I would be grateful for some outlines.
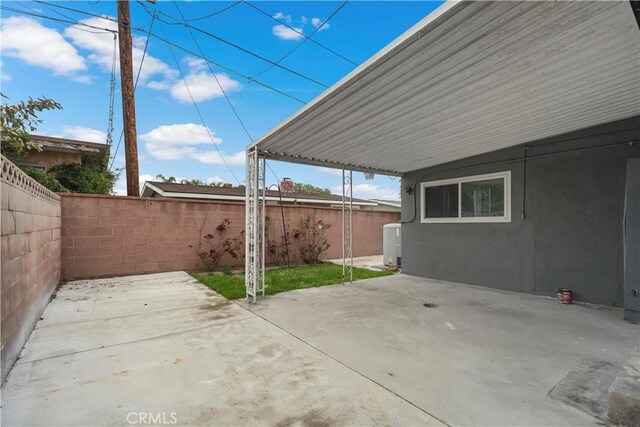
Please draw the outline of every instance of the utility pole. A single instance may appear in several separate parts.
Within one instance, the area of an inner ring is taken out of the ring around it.
[[[117,0],[119,47],[120,70],[123,116],[127,189],[127,195],[139,197],[139,179],[135,109],[132,54],[132,45],[130,11],[129,0]]]

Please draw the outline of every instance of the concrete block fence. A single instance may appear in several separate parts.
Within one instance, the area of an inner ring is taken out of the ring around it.
[[[0,275],[1,281],[1,374],[3,380],[17,357],[33,328],[41,316],[61,278],[61,210],[60,197],[45,188],[26,175],[2,155],[0,169],[1,228],[1,271]]]
[[[180,270],[193,271],[204,271],[204,266],[190,245],[199,246],[203,235],[210,233],[215,234],[215,229],[226,217],[232,222],[227,237],[237,236],[244,228],[245,207],[243,203],[230,203],[163,199],[70,194],[62,194],[62,279],[86,278]],[[383,224],[399,221],[399,213],[390,212],[356,211],[354,215],[354,256],[376,255],[382,253],[382,238]],[[286,220],[294,227],[308,214],[333,225],[326,233],[331,245],[326,258],[341,258],[341,210],[334,208],[316,208],[288,206],[283,209]],[[281,212],[279,206],[269,206],[266,213],[272,218],[269,235],[278,236],[282,235]],[[222,265],[237,266],[236,261],[229,257],[222,259]],[[293,262],[300,262],[294,241],[291,253]]]

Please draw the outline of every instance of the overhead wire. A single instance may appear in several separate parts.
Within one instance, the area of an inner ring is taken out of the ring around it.
[[[163,42],[169,46],[173,47],[197,58],[203,59],[205,61],[233,74],[253,83],[255,83],[265,88],[288,98],[296,101],[302,104],[306,104],[307,102],[297,97],[260,81],[229,67],[225,66],[202,55],[198,54],[171,41],[164,37],[151,33],[151,36]]]
[[[216,75],[208,62],[210,72],[214,77],[230,108],[234,114],[238,121],[248,138],[251,143],[253,142],[253,138],[248,130],[248,129],[223,87],[220,83]],[[200,53],[204,56],[204,54],[194,34],[189,30],[190,34],[194,41]],[[279,179],[269,164],[265,162],[268,168],[274,176],[279,186]],[[178,3],[174,0],[174,4],[177,10],[181,17],[184,17]]]
[[[41,0],[32,0],[36,3],[51,7],[62,9],[78,13],[82,13],[86,15],[107,20],[117,23],[117,19],[104,15],[97,14],[90,12],[85,11],[74,8],[60,4],[48,2]],[[65,15],[61,15],[70,19],[74,19]],[[59,12],[55,12],[59,14]]]
[[[311,77],[305,75],[290,68],[278,64],[262,55],[228,40],[212,33],[211,32],[185,22],[181,23],[177,22],[171,23],[158,17],[158,21],[168,25],[181,25],[187,27],[211,38],[234,48],[256,58],[261,60],[301,78],[308,81],[328,89],[329,86]],[[135,0],[139,4],[149,13],[147,6],[139,0]]]
[[[303,32],[284,21],[283,21],[268,13],[254,4],[244,0],[241,2],[243,3],[282,25],[309,41],[313,43],[347,62],[357,67],[359,64],[353,61],[345,56],[321,43],[307,35]]]
[[[191,91],[188,85],[184,74],[181,68],[174,51],[170,45],[169,49],[172,57],[178,70],[183,83],[188,93],[194,107],[199,117],[201,122],[212,142],[221,159],[233,177],[237,181],[238,185],[242,185],[241,181],[237,177],[227,162],[222,153],[218,147],[205,122],[202,114],[194,99]],[[159,20],[159,25],[162,32],[165,37],[167,37],[163,24],[162,20]]]
[[[177,44],[166,38],[151,32],[147,35],[152,37],[166,44],[193,56],[204,60],[248,81],[256,84],[264,88],[302,104],[306,104],[308,102],[297,97],[251,77],[243,73],[196,53]],[[117,31],[106,28],[102,28],[76,21],[57,18],[42,14],[32,13],[2,5],[0,10],[5,10],[16,13],[51,20],[57,22],[65,23],[95,29],[114,34],[117,34]],[[109,21],[118,22],[111,18],[94,14],[76,9],[72,9],[76,12],[94,16]],[[131,30],[146,33],[145,29],[138,27],[131,27]],[[75,27],[74,29],[82,31],[86,31],[92,33],[96,33],[85,29]],[[59,8],[60,5],[51,4]],[[72,8],[64,7],[68,9]]]
[[[265,69],[253,75],[252,77],[256,77],[267,72],[284,60],[292,54],[314,35],[324,27],[328,22],[331,19],[347,4],[349,0],[345,0],[337,9],[324,20],[321,24],[316,27],[308,37],[304,39],[294,47],[287,53],[275,62],[275,64],[271,65]]]
[[[183,18],[184,21],[189,22],[193,22],[203,20],[223,13],[233,8],[239,4],[243,2],[241,1],[236,1],[236,2],[217,11],[204,15],[200,17],[185,19]],[[164,12],[158,12],[168,17],[177,21],[181,19],[179,19],[174,17]]]
[[[207,57],[202,52],[198,54],[171,41],[166,36],[166,32],[164,38],[152,33],[150,35],[166,44],[207,62],[233,74],[253,83],[255,83],[263,87],[305,105],[308,102],[262,82],[236,70],[214,61]],[[135,1],[149,14],[149,8],[139,0]],[[160,23],[165,21],[159,20]]]
[[[214,77],[216,82],[224,96],[228,104],[251,143],[253,143],[253,138],[248,130],[248,129],[220,82],[209,63],[207,63],[210,72]],[[280,180],[271,167],[265,160],[265,164],[274,176],[276,179],[276,184],[278,191],[280,202],[281,214],[283,226],[283,230],[285,241],[287,261],[287,268],[289,268],[289,255],[288,240],[286,236],[287,233],[280,186]],[[200,53],[204,56],[204,53],[191,29],[187,26],[190,34]],[[184,16],[176,0],[172,0],[176,9],[183,20],[184,20]],[[221,158],[223,158],[222,153],[220,153]]]
[[[147,35],[140,64],[138,70],[134,84],[133,90],[135,94],[139,80],[142,70],[143,65],[145,60],[149,44],[149,36]],[[110,166],[109,167],[109,171],[112,168],[118,151],[122,141],[124,133],[124,128],[121,132],[116,149],[112,157]],[[152,17],[147,34],[150,34],[155,20],[155,13]]]
[[[118,32],[116,30],[100,27],[78,21],[67,19],[57,18],[43,14],[33,13],[23,10],[16,9],[8,6],[2,5],[0,8],[2,10],[21,14],[50,20],[63,23],[71,24],[84,27],[111,33],[113,34]],[[82,31],[88,31],[81,28],[74,28]]]
[[[117,52],[117,35],[113,34],[113,40],[114,42],[113,47],[112,66],[111,70],[109,92],[108,120],[106,143],[110,151],[113,143],[114,119],[115,89],[116,83],[116,74]]]
[[[221,83],[220,82],[218,77],[214,71],[209,63],[207,63],[209,70],[213,76],[220,90],[238,121],[251,142],[253,142],[253,139],[248,130],[244,122],[241,118]],[[204,53],[190,27],[187,28],[200,54],[204,56]],[[177,2],[174,0],[173,2],[180,16],[184,19],[184,16]]]

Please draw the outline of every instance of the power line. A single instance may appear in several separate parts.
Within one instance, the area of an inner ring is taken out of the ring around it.
[[[198,54],[171,41],[166,38],[150,32],[148,35],[155,38],[164,43],[195,57],[202,59],[248,81],[256,84],[265,88],[302,104],[306,104],[307,102],[297,97],[260,81],[229,67]],[[96,29],[112,33],[117,33],[117,31],[105,28],[101,28],[80,22],[56,18],[46,15],[31,13],[1,5],[0,9],[22,14],[64,23]],[[117,22],[110,18],[89,13],[81,10],[73,9],[76,12],[91,15],[108,21]],[[138,27],[130,28],[134,31],[146,33],[147,31]],[[74,29],[93,33],[94,32],[75,27]]]
[[[178,49],[195,57],[202,59],[208,63],[212,64],[229,72],[272,91],[303,104],[308,102],[287,93],[279,89],[275,88],[256,79],[253,79],[249,76],[212,60],[202,55],[196,53],[173,42],[172,42],[165,37],[164,38],[153,33],[149,35],[163,42],[169,46]]]
[[[144,62],[146,56],[149,43],[149,36],[147,35],[144,48],[143,53],[136,78],[134,84],[134,93],[135,93],[141,73]],[[117,146],[112,158],[109,168],[111,170],[123,138],[124,132],[124,128],[121,132]],[[154,13],[151,20],[147,34],[151,32],[155,18],[155,13]]]
[[[141,74],[142,68],[147,51],[149,43],[149,37],[147,36],[140,65],[138,71],[134,85],[134,93],[137,88],[138,82]],[[124,133],[124,128],[121,132],[117,146],[112,158],[111,164],[109,168],[110,170],[112,167],[116,156],[122,141]],[[155,19],[155,14],[153,14],[151,22],[149,28],[148,33],[150,33]]]
[[[278,64],[288,57],[299,48],[314,35],[332,18],[347,4],[349,0],[345,0],[336,10],[319,25],[318,25],[310,35],[298,44],[286,54],[276,61],[276,64]],[[273,64],[262,71],[254,75],[251,77],[255,77],[265,73],[274,67]]]
[[[106,142],[110,151],[113,143],[114,119],[114,108],[115,98],[116,74],[117,52],[117,35],[114,34],[113,38],[114,42],[113,50],[112,63],[109,92],[108,122]]]
[[[249,139],[250,142],[253,143],[253,139],[244,123],[230,99],[223,88],[210,65],[207,63],[209,65],[209,69],[211,73],[214,77],[227,102],[240,124]],[[268,168],[274,176],[278,185],[280,181],[278,177],[273,170],[269,164],[265,162]],[[199,51],[202,53],[202,50],[193,33],[189,30],[190,33]],[[173,0],[175,6],[179,13],[181,17],[184,17],[178,4],[176,0]]]
[[[185,22],[181,23],[170,23],[158,17],[159,21],[169,25],[182,25],[188,28],[192,29],[213,39],[223,43],[256,58],[261,60],[301,78],[326,88],[330,87],[329,86],[311,77],[305,75],[287,67],[281,65],[261,55],[239,45],[216,35],[210,32]],[[146,5],[142,4],[139,0],[136,1],[142,5],[145,10],[150,13]]]
[[[193,22],[206,19],[223,13],[233,8],[239,4],[243,2],[241,1],[236,1],[236,2],[219,10],[205,15],[200,17],[195,18],[185,19],[183,16],[182,20],[186,22]],[[179,21],[180,19],[171,16],[166,13],[162,12],[158,12],[169,18]]]
[[[192,93],[186,81],[185,76],[181,68],[174,51],[172,47],[170,46],[171,55],[179,72],[179,73],[191,100],[193,105],[196,110],[201,122],[205,129],[221,159],[231,174],[240,186],[242,184],[228,164],[219,148],[218,148],[212,135],[204,120],[203,116],[193,97]],[[159,20],[160,29],[165,37],[167,37],[163,24],[161,20]]]
[[[82,13],[86,15],[107,20],[118,23],[116,19],[103,15],[97,14],[90,12],[84,11],[66,6],[60,4],[52,3],[40,0],[32,0],[36,3],[51,7],[59,8],[62,9],[78,13]],[[73,19],[65,15],[62,15],[67,17],[69,19]],[[61,13],[55,12],[59,14]]]
[[[0,9],[12,12],[21,14],[50,20],[63,23],[71,24],[111,33],[113,34],[118,32],[115,30],[95,26],[77,21],[58,18],[52,17],[47,15],[32,13],[26,11],[13,8],[4,5],[0,7]],[[80,28],[75,28],[79,30],[86,31]]]
[[[301,31],[287,23],[273,16],[252,3],[244,0],[241,2],[249,6],[266,16],[284,26],[298,34],[302,37],[311,42],[349,63],[355,66],[360,65],[341,54],[321,43],[312,38],[311,39],[311,35],[308,36]]]
[[[253,142],[253,139],[243,121],[240,117],[236,109],[227,94],[219,80],[217,76],[214,72],[210,64],[207,61],[207,65],[217,84],[225,98],[227,102],[240,124],[246,134],[251,142]],[[204,55],[204,54],[195,36],[189,27],[187,27],[192,38],[196,46],[201,54]],[[180,16],[184,19],[184,16],[177,2],[174,0],[173,2]]]

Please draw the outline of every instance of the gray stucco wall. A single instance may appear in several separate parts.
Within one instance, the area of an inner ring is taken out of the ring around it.
[[[402,273],[437,279],[537,294],[554,295],[557,287],[572,288],[575,299],[601,304],[621,306],[623,302],[623,223],[626,165],[627,158],[640,157],[640,143],[597,148],[597,146],[640,140],[640,116],[526,144],[520,146],[408,173],[403,176],[402,188],[409,186],[414,189],[415,197],[402,191],[403,221],[410,221],[414,214],[414,200],[417,204],[414,221],[402,224]],[[511,223],[448,223],[428,224],[420,222],[420,182],[511,170]],[[526,147],[528,161],[521,161]]]

